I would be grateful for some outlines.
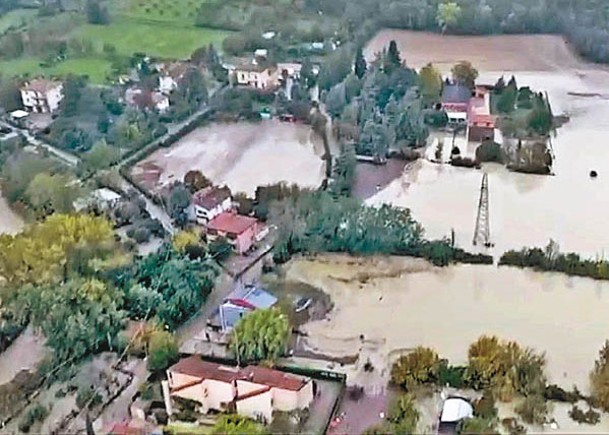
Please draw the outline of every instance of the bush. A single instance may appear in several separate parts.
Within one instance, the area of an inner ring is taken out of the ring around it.
[[[391,378],[392,382],[406,390],[409,390],[421,384],[436,383],[439,378],[439,374],[441,362],[436,352],[432,349],[419,346],[408,354],[400,357],[394,364],[391,371]]]
[[[209,243],[208,247],[209,253],[212,257],[218,261],[222,261],[227,259],[230,255],[232,251],[232,246],[225,237],[218,237],[210,243]]]
[[[76,403],[79,409],[86,407],[90,409],[97,405],[101,403],[102,397],[95,390],[94,385],[81,385],[78,389],[76,399]]]
[[[546,386],[544,393],[544,398],[549,401],[553,401],[571,403],[575,403],[580,400],[585,398],[581,394],[576,388],[571,393],[554,384],[550,385]]]
[[[438,384],[441,386],[445,386],[447,385],[454,388],[462,388],[466,386],[465,380],[466,366],[453,366],[443,363],[440,368],[438,375]]]
[[[27,433],[35,422],[40,422],[44,420],[48,414],[48,410],[43,406],[39,404],[37,404],[30,408],[27,412],[23,418],[19,423],[18,427],[20,431]]]
[[[547,405],[543,396],[537,395],[533,395],[525,398],[524,401],[515,407],[515,412],[522,418],[525,423],[540,425],[544,424],[549,411]]]
[[[139,244],[148,242],[150,240],[151,234],[151,233],[147,228],[143,227],[137,227],[133,233],[132,237],[135,242]]]
[[[575,405],[569,412],[569,416],[575,421],[579,423],[583,423],[593,425],[597,425],[600,421],[600,413],[590,408],[585,412],[580,409]]]
[[[166,331],[156,331],[149,340],[148,351],[148,355],[147,368],[152,372],[164,370],[177,360],[179,356],[177,342],[173,334]]]
[[[484,419],[493,419],[497,417],[498,411],[495,405],[495,400],[493,394],[491,390],[485,390],[481,398],[474,402],[473,407],[475,416]]]

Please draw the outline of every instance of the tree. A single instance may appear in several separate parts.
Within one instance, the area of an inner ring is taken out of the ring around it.
[[[433,101],[437,101],[440,95],[442,88],[442,78],[440,72],[430,63],[420,69],[419,76],[423,96],[428,100]]]
[[[16,81],[9,79],[0,81],[0,106],[4,108],[8,112],[24,108],[23,105],[19,88]]]
[[[209,243],[208,247],[209,253],[215,260],[220,261],[226,260],[230,255],[232,251],[232,246],[229,242],[225,237],[217,237],[216,239]]]
[[[361,47],[358,47],[356,54],[354,68],[355,75],[360,79],[362,79],[366,73],[367,68],[367,64],[363,54],[363,51]]]
[[[456,26],[460,17],[462,13],[461,7],[455,2],[450,1],[448,2],[438,4],[438,12],[436,18],[437,23],[442,29],[442,34],[448,29]]]
[[[410,394],[402,394],[392,405],[389,411],[388,419],[390,423],[392,433],[399,434],[412,434],[417,433],[417,426],[420,418],[420,414],[416,406],[416,400],[414,396]]]
[[[177,183],[171,189],[168,200],[168,208],[169,214],[179,227],[183,227],[186,225],[188,218],[187,208],[191,205],[191,194],[188,188],[183,183]]]
[[[194,194],[196,192],[212,185],[212,181],[203,175],[201,171],[197,170],[190,170],[185,174],[184,179],[184,185],[189,188],[190,192]]]
[[[32,180],[27,189],[25,196],[28,202],[39,216],[46,216],[55,213],[65,213],[73,210],[73,202],[79,197],[80,189],[73,178],[69,176],[59,174],[53,175],[46,173],[40,173]]]
[[[185,250],[187,246],[194,245],[198,245],[201,240],[201,235],[195,230],[183,230],[174,235],[172,242],[172,246],[175,251],[181,252]]]
[[[384,57],[383,62],[383,71],[387,74],[391,74],[395,69],[399,68],[402,64],[401,56],[395,40],[390,40],[389,47]]]
[[[99,0],[87,0],[85,11],[86,13],[88,23],[93,24],[100,25],[104,25],[109,23],[109,18],[108,11],[100,5]]]
[[[306,88],[310,88],[314,86],[316,82],[317,77],[313,72],[313,65],[308,57],[303,60],[300,74],[301,80]]]
[[[63,96],[60,105],[61,114],[66,117],[70,117],[75,116],[78,112],[78,106],[82,93],[81,91],[84,86],[84,82],[82,78],[70,74],[65,79],[63,87]]]
[[[120,160],[120,153],[118,149],[107,144],[105,140],[102,139],[94,144],[92,148],[83,157],[83,161],[84,167],[88,172],[93,173],[103,169],[106,169],[115,164]]]
[[[230,340],[229,346],[232,352],[239,357],[240,361],[250,361],[273,360],[281,356],[286,352],[290,336],[291,328],[287,317],[277,308],[256,310],[246,315],[234,328]]]
[[[441,362],[436,352],[432,349],[419,346],[408,354],[400,357],[394,364],[392,368],[391,375],[392,382],[400,386],[406,390],[409,390],[421,384],[434,383],[438,382]]]
[[[475,82],[479,75],[478,71],[472,65],[469,61],[462,61],[453,66],[451,70],[452,75],[455,82],[461,85],[466,86],[472,89],[475,87]]]
[[[179,351],[177,342],[175,336],[169,332],[161,330],[159,331],[155,331],[150,338],[148,345],[148,355],[147,368],[152,372],[158,372],[166,369],[179,358]]]
[[[353,99],[360,95],[362,88],[362,81],[353,73],[348,75],[343,83],[345,90],[345,95],[347,103],[352,103]]]
[[[222,415],[216,422],[211,431],[212,435],[266,435],[267,433],[262,425],[247,417],[236,414],[231,414],[227,415]]]
[[[30,225],[21,233],[14,235],[0,234],[0,274],[6,281],[6,285],[15,288],[29,283],[38,285],[55,284],[64,280],[71,271],[78,271],[80,275],[87,271],[82,269],[96,259],[103,259],[117,252],[112,227],[106,219],[85,215],[71,215],[53,214],[44,221]]]
[[[74,279],[62,284],[48,287],[28,288],[22,289],[22,294],[28,301],[33,325],[41,330],[46,337],[47,343],[54,351],[54,357],[59,361],[83,357],[88,354],[105,350],[113,350],[116,345],[115,341],[117,334],[123,327],[124,313],[117,308],[121,297],[116,291],[109,288],[102,282],[94,279]]]
[[[335,118],[339,116],[342,112],[347,103],[344,83],[341,83],[331,88],[327,95],[325,100],[326,108],[331,115]]]
[[[594,362],[594,367],[590,374],[591,395],[597,405],[605,411],[609,411],[609,340],[607,340],[599,352],[599,358]]]
[[[331,186],[331,190],[337,195],[341,195],[350,196],[355,179],[356,157],[355,148],[352,144],[346,143],[342,145],[340,154],[333,168],[334,173],[333,176],[334,181]]]

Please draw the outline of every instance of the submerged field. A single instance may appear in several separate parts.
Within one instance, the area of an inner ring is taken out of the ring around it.
[[[148,189],[155,192],[159,192],[174,182],[183,180],[185,174],[190,170],[199,170],[216,184],[226,184],[235,192],[254,193],[257,186],[281,182],[293,183],[307,187],[318,187],[323,179],[324,165],[321,159],[323,152],[323,145],[308,125],[282,123],[278,121],[264,121],[257,123],[213,124],[196,130],[183,138],[168,149],[162,148],[137,164],[132,170],[133,177]]]
[[[554,176],[527,175],[510,172],[501,165],[484,164],[481,171],[436,164],[423,160],[409,166],[399,177],[367,201],[371,204],[389,203],[410,208],[415,218],[420,221],[431,238],[446,237],[454,229],[458,245],[468,249],[475,249],[472,245],[482,172],[489,172],[489,201],[491,240],[495,243],[494,254],[499,255],[508,249],[519,249],[524,246],[545,246],[551,238],[559,243],[562,250],[579,252],[585,256],[603,256],[609,248],[609,237],[605,223],[609,215],[609,207],[604,198],[609,190],[609,148],[605,145],[609,132],[609,72],[604,68],[582,62],[573,55],[568,46],[560,37],[546,35],[528,36],[461,37],[392,30],[385,30],[377,35],[367,47],[368,54],[377,51],[387,40],[396,39],[406,62],[416,68],[433,61],[447,75],[452,65],[459,60],[471,60],[480,72],[479,83],[494,83],[502,74],[507,78],[514,74],[519,85],[548,93],[554,114],[566,114],[571,120],[557,130],[552,142],[555,159],[553,167]],[[596,170],[600,176],[595,180],[589,177],[590,170]]]
[[[388,380],[390,362],[402,352],[420,345],[432,347],[455,364],[466,363],[468,346],[483,334],[494,334],[546,353],[550,381],[569,389],[574,384],[585,390],[588,385],[588,376],[603,342],[609,335],[609,328],[603,320],[609,307],[609,284],[585,279],[492,266],[453,266],[446,268],[435,268],[421,260],[406,258],[358,258],[328,255],[320,258],[295,260],[287,266],[286,279],[303,282],[321,289],[329,295],[334,305],[326,320],[314,321],[305,326],[307,347],[316,352],[338,357],[359,354],[360,366],[369,358],[376,368],[380,385]]]

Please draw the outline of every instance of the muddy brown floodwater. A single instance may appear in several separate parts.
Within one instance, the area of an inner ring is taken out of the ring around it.
[[[489,172],[491,238],[495,245],[494,253],[499,254],[508,249],[526,246],[544,246],[552,238],[559,243],[562,250],[575,251],[587,256],[603,255],[609,248],[609,233],[605,224],[609,219],[609,81],[609,72],[594,65],[583,63],[574,56],[561,38],[554,36],[445,37],[424,33],[391,30],[379,33],[369,44],[366,54],[370,55],[391,39],[396,39],[404,59],[412,66],[419,67],[429,62],[436,64],[444,73],[448,73],[451,65],[460,60],[470,59],[480,71],[480,82],[494,83],[499,76],[514,74],[520,86],[527,85],[539,91],[547,91],[554,113],[570,115],[570,121],[558,130],[552,141],[555,155],[554,176],[539,176],[513,173],[498,165],[485,163],[482,171],[454,167],[422,161],[409,167],[402,175],[368,201],[372,204],[389,203],[410,208],[414,216],[422,223],[430,237],[444,237],[455,228],[457,243],[471,250],[482,172]],[[590,170],[596,170],[600,176],[596,180],[589,177]]]
[[[275,120],[270,120],[256,123],[213,124],[200,128],[189,134],[169,148],[160,149],[136,165],[132,171],[134,177],[148,188],[156,192],[175,181],[182,181],[185,174],[190,170],[199,170],[216,184],[226,184],[235,192],[243,192],[253,194],[257,186],[284,181],[290,184],[294,183],[306,187],[319,187],[324,176],[324,164],[320,157],[324,154],[322,141],[313,132],[309,125],[284,123]]]
[[[311,350],[336,357],[358,354],[361,362],[370,359],[381,376],[378,380],[381,386],[388,380],[391,361],[402,352],[420,345],[432,347],[454,364],[466,363],[468,346],[482,335],[491,333],[546,353],[548,374],[551,382],[570,388],[575,384],[585,390],[588,386],[588,374],[604,341],[609,335],[609,327],[605,320],[609,307],[609,283],[504,267],[484,266],[453,266],[446,268],[436,268],[419,259],[405,258],[355,259],[344,256],[324,256],[319,258],[295,260],[287,266],[286,279],[300,281],[322,289],[329,294],[335,307],[326,320],[313,321],[306,325],[307,345]]]

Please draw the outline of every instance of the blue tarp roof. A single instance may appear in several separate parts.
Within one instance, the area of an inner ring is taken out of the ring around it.
[[[220,307],[220,316],[223,329],[230,329],[248,312],[253,309],[247,306],[242,306],[239,302],[243,301],[246,305],[250,305],[254,309],[264,309],[272,307],[277,301],[276,297],[264,290],[258,287],[251,285],[236,288],[228,297]]]

